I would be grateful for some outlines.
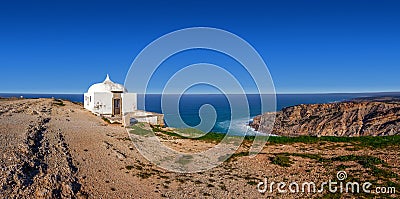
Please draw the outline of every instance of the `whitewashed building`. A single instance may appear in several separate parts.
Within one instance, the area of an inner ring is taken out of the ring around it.
[[[103,82],[94,84],[88,88],[87,93],[84,93],[84,108],[89,110],[94,113],[98,115],[105,116],[107,119],[115,121],[120,122],[125,126],[129,126],[137,122],[142,122],[149,123],[155,125],[164,125],[164,115],[159,113],[148,112],[143,110],[137,110],[137,93],[129,93],[125,87],[121,84],[115,83],[110,80],[109,76],[108,74]]]
[[[88,88],[87,93],[84,93],[84,108],[85,108],[96,114],[104,115],[119,116],[136,111],[137,109],[137,97],[136,93],[129,93],[126,88],[122,85],[114,82],[110,80],[108,74],[103,82],[94,84]]]

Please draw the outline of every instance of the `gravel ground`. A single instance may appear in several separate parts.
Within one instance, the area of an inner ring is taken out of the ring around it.
[[[364,195],[317,193],[278,193],[275,189],[273,193],[258,193],[257,184],[267,178],[269,182],[307,182],[314,181],[318,183],[330,180],[336,180],[336,173],[340,168],[346,171],[349,177],[362,181],[373,180],[382,184],[387,181],[399,184],[400,166],[399,160],[400,152],[399,148],[391,148],[368,150],[362,149],[348,150],[354,146],[347,143],[319,143],[307,145],[299,143],[287,145],[267,145],[261,153],[253,158],[239,155],[217,167],[201,173],[183,174],[169,172],[155,166],[142,157],[135,148],[125,128],[118,125],[106,124],[103,120],[84,109],[80,105],[65,101],[61,103],[51,99],[1,99],[0,104],[0,196],[7,198],[265,198],[269,197],[280,198],[299,198],[340,197],[345,198],[368,197]],[[324,162],[317,159],[293,154],[316,154],[325,159],[347,155],[377,157],[388,165],[377,164],[376,167],[395,174],[385,178],[376,177],[371,168],[361,164],[357,160]],[[183,151],[197,151],[212,147],[213,143],[183,139],[178,139],[171,141],[171,137],[165,135],[160,137],[165,144]],[[275,163],[274,158],[285,152],[290,165],[283,166]],[[246,150],[250,146],[243,144],[239,152]],[[387,194],[386,197],[398,197],[398,194]],[[381,197],[374,193],[371,197]]]

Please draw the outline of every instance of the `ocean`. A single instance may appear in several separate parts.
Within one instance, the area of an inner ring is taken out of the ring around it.
[[[215,124],[210,131],[215,132],[226,133],[230,125],[232,131],[238,134],[242,134],[243,132],[252,133],[257,133],[248,129],[247,124],[249,122],[247,117],[238,116],[231,118],[231,108],[226,96],[221,94],[186,94],[181,96],[179,103],[179,113],[184,123],[190,126],[197,126],[201,121],[199,114],[199,110],[202,105],[209,104],[213,106],[217,115]],[[276,110],[280,110],[285,107],[301,104],[328,103],[331,102],[337,102],[362,97],[387,96],[399,96],[400,93],[347,93],[343,94],[276,94]],[[23,96],[25,98],[53,98],[69,100],[75,102],[83,102],[83,94],[38,94],[8,93],[2,93],[0,97],[19,97]],[[163,112],[161,108],[161,95],[157,94],[145,94],[145,103],[141,100],[143,96],[139,95],[138,98],[138,107],[143,107],[147,111],[162,113],[167,117],[171,114],[177,114],[174,112]],[[261,114],[261,104],[259,95],[251,95],[246,95],[249,106],[250,116],[251,117]],[[165,95],[166,106],[170,103],[176,102],[176,95]],[[263,112],[273,111],[273,107],[267,107]],[[169,125],[172,127],[183,127],[181,126]],[[240,96],[233,96],[232,99],[238,98]],[[235,108],[244,108],[242,107],[232,107]]]

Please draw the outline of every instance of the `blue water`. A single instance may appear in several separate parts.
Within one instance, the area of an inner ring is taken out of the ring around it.
[[[209,104],[213,106],[217,113],[217,117],[216,122],[212,130],[214,132],[227,132],[229,127],[239,133],[245,130],[246,124],[248,121],[247,117],[243,116],[244,117],[239,116],[231,118],[231,109],[228,100],[224,95],[216,94],[209,95],[201,94],[192,94],[188,95],[182,95],[179,105],[179,113],[183,121],[190,126],[195,126],[200,123],[199,110],[203,104]],[[390,94],[376,93],[355,93],[353,94],[278,94],[276,97],[276,110],[280,110],[285,107],[301,104],[305,104],[326,103],[342,101],[362,97],[369,97],[385,95],[400,95],[399,93],[395,94],[391,93]],[[274,107],[267,107],[261,112],[261,103],[259,95],[246,95],[249,104],[250,114],[250,118],[265,112],[274,111]],[[145,110],[155,112],[164,113],[167,118],[169,114],[175,114],[174,112],[170,113],[161,111],[161,95],[155,94],[151,95],[146,95],[145,106]],[[143,102],[138,101],[138,107],[143,106]],[[167,100],[174,97],[166,95]],[[268,96],[263,95],[263,98],[268,100]],[[182,127],[180,126],[172,126],[175,127]]]
[[[239,116],[235,117],[231,120],[231,108],[226,96],[218,94],[204,95],[206,94],[189,94],[185,95],[182,95],[179,101],[179,113],[183,121],[190,126],[195,126],[200,123],[199,110],[202,105],[209,104],[213,106],[217,114],[216,122],[212,130],[214,132],[226,133],[228,128],[231,124],[231,128],[237,127],[237,131],[241,131],[246,125],[247,120],[246,117]],[[285,107],[301,104],[328,103],[347,100],[359,97],[388,96],[400,96],[400,93],[353,93],[349,94],[279,94],[276,96],[277,102],[276,110],[280,110]],[[153,112],[163,113],[167,118],[169,114],[177,114],[174,112],[163,112],[161,108],[161,95],[155,94],[147,94],[145,97],[145,105],[141,99],[144,96],[138,95],[138,107],[144,107],[145,110]],[[0,97],[18,97],[22,96],[25,98],[51,98],[64,99],[76,102],[83,102],[83,94],[0,94]],[[263,111],[261,111],[261,99],[259,95],[245,95],[249,104],[250,116],[252,117],[268,111],[274,111],[273,107],[265,107]],[[165,101],[169,101],[176,102],[176,96],[170,95],[165,95]],[[232,96],[233,100],[244,96]],[[261,96],[265,99],[270,96]],[[233,108],[244,108],[244,104],[243,106]],[[172,126],[176,128],[181,126]]]
[[[15,97],[20,98],[21,96],[25,98],[48,98],[63,99],[68,100],[74,102],[83,102],[84,96],[83,98],[83,94],[38,94],[14,93],[0,93],[0,97]]]

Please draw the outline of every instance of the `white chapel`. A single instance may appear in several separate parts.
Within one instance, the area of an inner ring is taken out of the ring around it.
[[[117,116],[122,116],[126,113],[133,112],[137,110],[137,93],[129,93],[126,88],[122,85],[114,82],[110,80],[108,73],[106,78],[103,82],[94,84],[88,88],[87,93],[84,93],[84,108],[85,108],[96,114],[104,115]]]

